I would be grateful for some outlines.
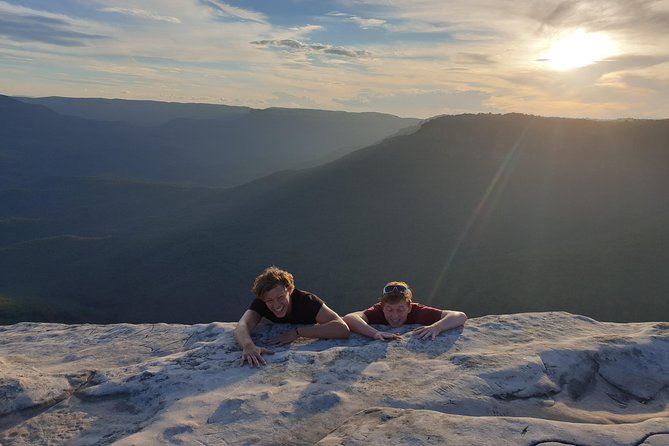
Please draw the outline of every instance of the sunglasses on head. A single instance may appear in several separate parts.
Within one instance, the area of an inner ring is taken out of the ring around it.
[[[402,285],[386,285],[383,289],[383,295],[388,294],[397,293],[405,295],[409,292],[408,288]]]

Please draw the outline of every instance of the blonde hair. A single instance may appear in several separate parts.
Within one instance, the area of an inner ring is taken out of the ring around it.
[[[395,290],[393,292],[384,294],[378,299],[382,305],[389,304],[395,304],[403,301],[411,305],[413,296],[412,291],[407,283],[402,281],[392,281],[387,283],[384,288],[390,286],[404,286],[407,290],[406,294],[402,293]]]
[[[293,275],[275,266],[270,266],[263,271],[260,275],[256,277],[252,289],[253,294],[258,298],[262,300],[263,295],[278,285],[282,285],[288,290],[289,294],[293,292],[295,288]]]

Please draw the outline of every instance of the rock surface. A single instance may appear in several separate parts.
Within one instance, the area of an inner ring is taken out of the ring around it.
[[[567,313],[550,312],[481,317],[469,320],[465,327],[441,334],[435,341],[411,338],[409,326],[394,330],[405,335],[400,341],[373,341],[354,334],[349,340],[299,340],[267,357],[268,365],[257,370],[239,366],[240,353],[232,337],[233,323],[214,323],[207,325],[69,325],[24,323],[0,328],[0,444],[5,445],[155,445],[260,445],[283,444],[331,446],[346,445],[486,444],[509,445],[669,445],[669,323],[607,324]],[[266,324],[253,333],[257,343],[291,327]]]

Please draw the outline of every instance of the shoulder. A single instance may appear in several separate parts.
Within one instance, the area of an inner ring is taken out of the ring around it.
[[[436,309],[436,308],[419,303],[414,302],[413,301],[411,305],[412,309]],[[439,311],[441,311],[440,309]]]
[[[298,290],[300,289],[295,288],[291,295],[291,299],[293,303],[300,304],[314,305],[318,305],[319,307],[323,305],[323,300],[316,295],[308,291]]]
[[[430,325],[436,322],[442,318],[442,310],[432,307],[418,303],[412,303],[407,323],[417,323],[423,325]]]
[[[266,303],[261,300],[257,298],[254,298],[251,303],[249,307],[249,309],[257,312],[258,313],[263,314],[261,313],[268,309],[267,308]]]
[[[382,306],[379,302],[371,307],[363,311],[363,315],[366,317],[369,324],[387,324],[387,321],[383,312]]]
[[[371,314],[380,312],[384,311],[382,309],[382,305],[379,303],[377,303],[372,306],[364,310],[363,313],[367,315],[368,313]]]
[[[412,311],[416,310],[421,311],[437,312],[441,313],[442,311],[443,310],[437,308],[426,305],[419,303],[412,303],[411,308]]]
[[[277,320],[276,316],[270,311],[265,302],[257,298],[254,298],[249,306],[249,310],[251,310],[258,314],[259,316],[264,317],[274,322],[278,321]]]

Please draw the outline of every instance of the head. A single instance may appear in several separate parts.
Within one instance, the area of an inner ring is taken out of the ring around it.
[[[290,296],[295,288],[293,275],[274,266],[265,269],[263,273],[256,277],[252,290],[255,296],[266,304],[269,310],[278,317],[283,317],[290,313],[291,308],[290,303]]]
[[[399,327],[405,323],[410,312],[413,294],[411,290],[406,282],[396,281],[392,281],[385,285],[380,301],[384,315],[391,327]]]

